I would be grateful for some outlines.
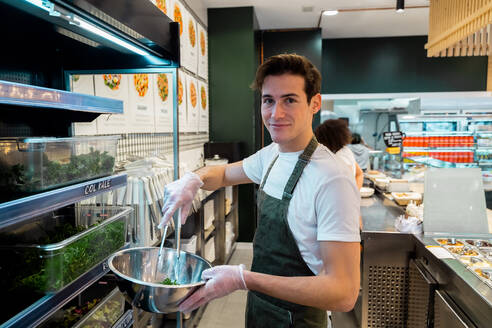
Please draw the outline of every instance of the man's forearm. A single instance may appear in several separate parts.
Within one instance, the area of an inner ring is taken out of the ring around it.
[[[201,188],[205,190],[215,190],[225,186],[224,182],[225,170],[225,165],[218,166],[205,166],[194,172],[200,177],[204,184]]]
[[[345,312],[350,311],[353,307],[359,291],[359,280],[350,282],[350,278],[342,278],[336,279],[329,275],[325,275],[305,277],[287,277],[270,275],[249,271],[245,271],[244,276],[248,289],[294,303],[319,308],[325,310],[329,310]]]
[[[218,189],[222,187],[240,184],[248,183],[252,182],[246,175],[243,169],[242,161],[224,165],[214,166],[206,166],[194,172],[200,177],[204,184],[201,189],[210,190],[214,190]]]

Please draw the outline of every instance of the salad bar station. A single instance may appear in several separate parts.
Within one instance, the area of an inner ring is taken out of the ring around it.
[[[5,303],[1,315],[2,327],[71,326],[75,317],[80,327],[94,327],[98,321],[117,323],[126,308],[122,294],[114,287],[102,295],[102,290],[90,301],[82,302],[82,295],[106,278],[109,268],[106,262],[110,255],[129,246],[128,237],[131,226],[133,208],[109,205],[101,200],[109,194],[116,196],[116,190],[126,186],[126,174],[113,175],[118,137],[109,136],[87,137],[0,137],[0,253],[4,261],[0,269],[0,285],[9,301]],[[79,104],[91,104],[89,110],[96,113],[121,112],[122,102],[80,95],[71,96],[70,93],[6,82],[1,82],[0,90],[11,90],[0,98],[0,105],[14,105],[20,116],[25,109],[52,107],[62,110],[70,106],[70,100],[76,99]],[[40,100],[33,102],[31,96],[41,89],[47,103]],[[52,324],[60,311],[64,312],[62,323]],[[121,328],[131,324],[131,319],[122,321]],[[65,98],[59,94],[66,94]]]

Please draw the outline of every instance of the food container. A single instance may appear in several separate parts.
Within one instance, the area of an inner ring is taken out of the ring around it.
[[[408,181],[407,180],[397,179],[391,179],[388,184],[387,187],[388,192],[406,192],[410,191],[410,186]]]
[[[492,268],[491,264],[486,260],[482,258],[476,257],[470,257],[470,261],[469,265],[473,268]]]
[[[411,202],[415,202],[416,204],[420,204],[422,201],[422,197],[420,193],[412,192],[392,192],[391,194],[394,199],[398,205],[406,206],[407,205]]]
[[[464,246],[463,242],[459,241],[461,240],[457,240],[454,238],[436,238],[435,241],[441,245],[456,246]]]
[[[387,186],[390,181],[390,179],[388,178],[376,178],[374,181],[375,186],[382,190],[386,190]]]
[[[0,175],[0,198],[7,198],[13,194],[38,192],[105,176],[112,174],[115,160],[118,136],[102,136],[96,137],[50,138],[0,138],[0,171],[4,174]]]
[[[111,254],[123,247],[126,243],[127,231],[127,225],[132,209],[130,208],[106,206],[102,207],[84,206],[71,206],[60,209],[53,214],[41,216],[26,223],[22,222],[4,229],[0,238],[0,253],[3,263],[0,269],[0,287],[7,292],[13,292],[18,289],[46,292],[56,292],[101,262]]]
[[[76,324],[72,328],[76,328],[112,327],[115,322],[123,315],[125,306],[125,300],[124,296],[116,287],[111,293],[100,302]]]
[[[176,249],[163,248],[161,262],[157,266],[159,247],[141,247],[122,250],[112,255],[108,260],[108,265],[116,276],[119,288],[123,293],[127,301],[135,307],[154,313],[170,313],[178,311],[178,305],[198,288],[206,283],[201,277],[204,270],[211,268],[211,264],[199,256],[181,251],[178,258]],[[178,282],[176,284],[162,284],[167,279]]]
[[[467,239],[466,242],[467,243],[474,246],[481,248],[483,247],[487,248],[491,248],[492,247],[492,243],[490,241],[477,239]]]
[[[361,197],[369,197],[373,195],[374,194],[374,190],[373,188],[363,187],[360,189],[360,193]]]

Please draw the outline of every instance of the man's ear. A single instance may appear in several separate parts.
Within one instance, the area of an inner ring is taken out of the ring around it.
[[[311,98],[310,106],[313,115],[317,113],[320,109],[321,111],[322,98],[320,93],[318,93]]]

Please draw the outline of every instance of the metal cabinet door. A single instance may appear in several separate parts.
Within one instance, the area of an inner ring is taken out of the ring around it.
[[[436,290],[435,294],[434,303],[434,328],[472,328],[476,327],[445,293]]]
[[[411,259],[409,263],[409,274],[407,312],[406,326],[410,328],[433,327],[433,322],[434,296],[434,292],[437,287],[437,283],[433,277],[419,264],[418,260]]]

